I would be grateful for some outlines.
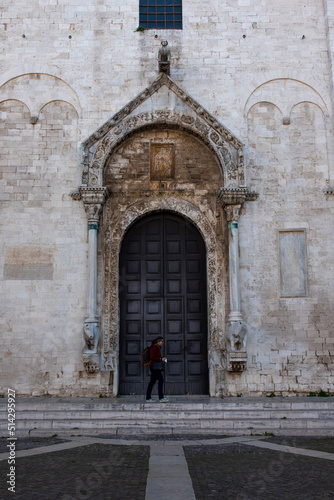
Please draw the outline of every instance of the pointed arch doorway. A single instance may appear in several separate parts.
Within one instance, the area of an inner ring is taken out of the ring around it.
[[[145,217],[136,222],[125,235],[121,248],[119,289],[120,307],[120,353],[119,394],[144,394],[149,380],[149,369],[142,364],[141,352],[155,338],[160,335],[165,338],[163,353],[167,358],[165,373],[165,394],[208,394],[207,316],[206,253],[203,239],[196,227],[183,217],[167,212],[158,212]]]

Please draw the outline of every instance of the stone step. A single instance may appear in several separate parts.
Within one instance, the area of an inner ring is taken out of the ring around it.
[[[82,434],[86,435],[104,433],[112,434],[167,433],[173,434],[182,433],[218,434],[231,435],[271,433],[285,435],[334,435],[334,398],[318,398],[314,401],[307,398],[254,398],[208,398],[204,401],[199,401],[194,397],[172,397],[173,401],[163,404],[142,402],[142,398],[99,399],[18,398],[16,405],[16,436],[29,435],[33,436],[54,434],[65,435]],[[7,437],[7,413],[6,400],[0,402],[0,434]]]

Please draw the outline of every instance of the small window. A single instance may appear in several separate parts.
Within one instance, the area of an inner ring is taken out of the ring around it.
[[[139,5],[139,25],[146,29],[182,29],[182,0],[140,0]]]

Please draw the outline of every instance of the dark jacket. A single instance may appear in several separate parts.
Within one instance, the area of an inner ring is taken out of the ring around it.
[[[162,361],[161,350],[160,346],[159,346],[156,344],[152,344],[150,347],[150,358],[151,362],[149,366],[153,366],[153,363],[156,362],[160,362]]]

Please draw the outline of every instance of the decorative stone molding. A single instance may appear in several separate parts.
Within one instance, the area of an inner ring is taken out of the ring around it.
[[[328,187],[327,187],[323,189],[324,194],[329,196],[334,195],[334,188]]]
[[[113,153],[125,139],[142,129],[153,128],[160,126],[176,128],[187,131],[201,139],[217,157],[224,177],[224,185],[229,186],[239,186],[244,184],[244,162],[243,145],[232,133],[221,124],[207,111],[189,95],[185,92],[165,74],[161,74],[153,83],[134,99],[127,104],[83,143],[82,162],[82,185],[93,186],[102,186],[103,171],[108,160]],[[163,86],[167,88],[183,101],[188,110],[187,112],[176,112],[165,107],[135,114],[135,110]]]
[[[254,192],[249,191],[247,187],[221,187],[218,194],[218,200],[221,204],[224,209],[230,205],[242,205],[246,201],[254,201],[258,198],[258,194]]]

